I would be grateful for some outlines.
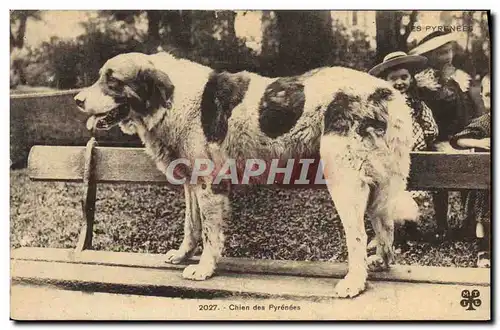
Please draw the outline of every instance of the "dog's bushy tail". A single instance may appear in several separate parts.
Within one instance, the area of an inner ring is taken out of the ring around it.
[[[411,194],[407,191],[403,191],[398,195],[393,198],[390,204],[391,214],[395,222],[403,222],[407,221],[416,222],[419,220],[419,209]]]

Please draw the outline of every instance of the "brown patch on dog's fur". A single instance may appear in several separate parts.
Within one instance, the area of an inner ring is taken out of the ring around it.
[[[202,97],[201,104],[201,122],[205,136],[208,142],[212,142],[221,143],[226,136],[228,127],[228,121],[231,116],[233,109],[242,102],[251,79],[243,73],[232,74],[227,72],[222,73],[213,73],[206,84]]]
[[[303,113],[305,101],[304,86],[301,77],[288,77],[277,79],[268,86],[265,91],[260,102],[259,115],[259,122],[261,131],[271,138],[275,138],[290,131]]]
[[[353,125],[354,121],[354,112],[353,108],[355,104],[360,102],[360,97],[358,96],[349,95],[343,92],[338,92],[335,96],[333,100],[328,106],[325,112],[324,119],[324,130],[325,134],[332,133],[346,135]]]

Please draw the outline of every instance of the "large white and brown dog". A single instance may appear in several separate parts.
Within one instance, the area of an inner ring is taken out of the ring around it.
[[[354,297],[365,289],[368,269],[387,269],[393,259],[394,220],[416,217],[416,207],[405,190],[409,171],[412,134],[410,111],[401,95],[386,82],[361,72],[341,67],[328,67],[316,69],[299,76],[271,78],[245,71],[237,73],[217,72],[208,67],[164,53],[151,55],[129,53],[116,56],[106,62],[96,83],[80,92],[74,99],[80,109],[90,115],[97,129],[107,129],[117,124],[127,134],[138,134],[159,169],[169,177],[191,178],[193,167],[180,162],[173,173],[168,166],[177,159],[209,159],[220,167],[230,158],[238,164],[252,159],[281,160],[304,158],[320,155],[328,188],[345,230],[349,259],[348,274],[335,287],[338,297]],[[169,251],[166,256],[167,262],[178,263],[190,257],[201,239],[203,250],[199,263],[185,268],[183,278],[195,280],[205,280],[213,275],[224,248],[223,224],[230,216],[230,204],[227,184],[214,184],[212,173],[208,173],[191,184],[188,180],[184,185],[186,204],[184,239],[179,249]],[[364,225],[365,211],[370,218],[378,243],[376,256],[367,258],[367,238]]]

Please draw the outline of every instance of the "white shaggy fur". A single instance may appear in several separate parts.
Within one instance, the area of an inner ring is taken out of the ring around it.
[[[386,82],[355,70],[337,67],[315,69],[301,76],[305,97],[304,111],[293,127],[287,132],[275,138],[268,137],[261,129],[259,122],[259,108],[263,94],[274,79],[247,72],[242,73],[250,80],[243,99],[232,111],[228,121],[227,133],[221,143],[208,143],[201,124],[201,102],[204,89],[212,71],[210,68],[166,54],[148,55],[133,53],[116,56],[104,65],[98,82],[75,97],[86,104],[82,110],[92,114],[101,114],[110,110],[110,98],[103,87],[106,72],[110,72],[127,86],[140,85],[139,74],[156,70],[168,75],[175,90],[167,106],[150,107],[146,114],[132,107],[129,117],[120,124],[125,132],[138,134],[149,153],[163,173],[174,158],[210,159],[220,166],[227,159],[245,160],[254,158],[269,160],[277,158],[284,159],[319,153],[324,164],[324,174],[328,181],[328,188],[342,221],[346,235],[349,261],[349,273],[335,288],[339,297],[354,297],[365,289],[367,274],[366,237],[363,218],[366,211],[369,215],[378,240],[377,257],[372,262],[387,268],[392,260],[394,219],[415,217],[414,203],[405,191],[410,162],[409,156],[412,134],[410,112],[402,96]],[[213,275],[224,248],[223,224],[230,216],[230,204],[227,194],[216,192],[208,176],[194,185],[185,184],[185,194],[187,206],[183,241],[179,249],[168,251],[167,262],[178,263],[191,256],[199,240],[203,241],[204,250],[199,264],[187,267],[182,275],[187,279],[203,280]],[[340,94],[350,96],[345,113],[350,120],[345,132],[325,130],[329,123],[325,115],[335,97]],[[387,124],[383,131],[370,127],[361,128],[367,117]],[[389,96],[378,99],[374,96],[378,90],[385,90]],[[401,205],[411,205],[402,209]]]

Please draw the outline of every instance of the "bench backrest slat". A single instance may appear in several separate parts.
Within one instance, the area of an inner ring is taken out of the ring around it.
[[[166,182],[165,176],[158,170],[153,162],[145,153],[143,148],[98,147],[95,148],[96,179],[98,183],[136,182],[137,183],[161,183]],[[83,176],[84,157],[85,147],[34,146],[31,150],[28,160],[29,175],[31,179],[46,181],[52,180],[57,181],[81,181]]]
[[[418,152],[411,155],[412,163],[409,181],[409,189],[490,189],[490,167],[491,161],[490,154],[486,153],[447,154],[431,152]],[[152,160],[146,155],[143,148],[96,147],[95,151],[96,163],[96,175],[98,183],[166,183],[166,178],[156,167]],[[29,175],[32,180],[53,181],[81,181],[83,174],[84,155],[85,147],[35,146],[31,149],[28,163]]]
[[[466,153],[448,154],[432,152],[420,152],[411,154],[411,170],[408,185],[412,188],[424,189],[441,188],[474,189],[491,189],[491,178],[490,174],[491,168],[491,157],[489,153]]]
[[[85,152],[85,147],[55,146],[35,146],[31,148],[28,158],[28,167],[30,179],[36,180],[75,181],[81,181],[83,177],[84,158]]]

